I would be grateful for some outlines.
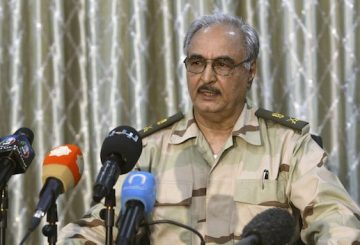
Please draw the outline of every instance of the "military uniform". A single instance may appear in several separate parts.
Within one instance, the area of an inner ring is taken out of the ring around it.
[[[157,182],[157,196],[154,210],[151,219],[156,220],[164,219],[173,220],[191,226],[203,235],[207,244],[234,244],[239,240],[243,227],[257,214],[274,206],[289,210],[298,220],[298,234],[306,244],[360,244],[360,210],[350,197],[336,176],[327,170],[325,166],[327,155],[323,150],[311,137],[308,124],[280,114],[248,107],[244,108],[233,129],[232,136],[228,138],[221,152],[217,155],[213,155],[210,147],[194,120],[192,113],[187,114],[184,118],[170,126],[155,132],[143,139],[144,148],[138,163],[140,169],[154,174]],[[97,205],[81,221],[70,224],[61,231],[61,237],[77,238],[66,244],[91,244],[89,240],[103,245],[105,233],[103,223],[97,214],[103,205]],[[156,245],[181,244],[200,244],[199,238],[188,230],[173,225],[159,224],[151,227],[151,242]],[[118,183],[117,188],[122,184]]]

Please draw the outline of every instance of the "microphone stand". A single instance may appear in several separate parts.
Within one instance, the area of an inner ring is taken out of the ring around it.
[[[101,218],[105,221],[106,235],[106,245],[112,245],[113,243],[113,236],[114,216],[114,206],[116,205],[115,196],[115,191],[116,190],[112,189],[109,194],[105,196],[105,208],[101,210],[100,215]]]
[[[56,245],[57,239],[57,226],[56,222],[58,221],[57,206],[55,200],[53,200],[47,213],[47,220],[48,224],[43,227],[42,231],[43,235],[47,236],[48,238],[48,244],[51,245]]]
[[[0,198],[0,243],[1,245],[5,245],[6,243],[6,231],[5,233],[7,226],[7,219],[8,201],[8,196],[7,187],[6,185],[1,189]]]

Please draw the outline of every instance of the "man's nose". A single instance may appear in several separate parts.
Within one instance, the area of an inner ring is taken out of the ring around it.
[[[216,75],[213,69],[212,64],[212,63],[208,61],[204,70],[202,73],[201,77],[204,82],[208,83],[216,81]]]

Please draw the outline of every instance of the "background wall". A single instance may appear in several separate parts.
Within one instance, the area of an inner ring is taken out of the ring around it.
[[[85,170],[80,184],[74,189],[58,198],[59,226],[80,217],[89,206],[92,198],[92,185],[101,165],[99,154],[103,139],[110,130],[119,125],[130,125],[138,129],[178,111],[190,108],[185,79],[185,71],[183,63],[182,42],[188,25],[195,17],[218,10],[241,16],[259,31],[261,46],[257,76],[249,96],[257,105],[311,122],[311,132],[321,135],[330,157],[329,168],[336,172],[354,199],[360,204],[359,178],[360,146],[360,87],[359,83],[360,1],[312,0],[301,1],[289,0],[133,0],[63,0],[0,0],[0,136],[6,136],[22,126],[30,127],[36,133],[33,145],[37,155],[25,175],[13,176],[8,184],[10,201],[8,218],[7,239],[12,244],[18,244],[25,233],[25,228],[33,212],[41,186],[41,169],[44,155],[53,147],[68,143],[79,145],[84,154]],[[28,244],[47,244],[38,229],[30,238]]]

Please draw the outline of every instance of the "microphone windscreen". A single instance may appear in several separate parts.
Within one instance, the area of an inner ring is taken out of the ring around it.
[[[28,140],[31,145],[32,143],[34,138],[34,134],[31,129],[24,127],[22,127],[15,131],[14,135],[24,135]]]
[[[42,170],[43,169],[42,180],[44,184],[49,177],[56,178],[62,182],[64,188],[64,192],[74,187],[79,181],[81,177],[84,168],[83,164],[82,153],[80,149],[75,145],[69,144],[57,147],[51,150],[45,157]]]
[[[128,172],[134,167],[136,163],[139,158],[142,151],[142,141],[140,136],[138,132],[134,128],[127,126],[119,126],[111,131],[104,141],[101,150],[100,156],[103,163],[109,156],[114,155],[121,156],[123,163],[120,164],[121,173],[123,174]]]
[[[278,245],[287,244],[293,236],[295,229],[295,223],[293,218],[289,212],[283,209],[279,208],[271,208],[255,216],[244,228],[242,233],[241,238],[245,238],[251,235],[256,235],[260,238],[261,242],[260,244]]]
[[[130,200],[136,200],[141,202],[144,206],[144,211],[146,215],[152,212],[155,203],[156,195],[156,185],[154,176],[151,173],[142,171],[133,171],[128,174],[123,183],[121,193],[121,203],[122,207],[126,206],[126,202]],[[125,211],[125,208],[121,210]]]

